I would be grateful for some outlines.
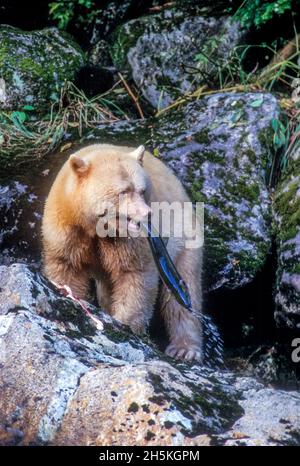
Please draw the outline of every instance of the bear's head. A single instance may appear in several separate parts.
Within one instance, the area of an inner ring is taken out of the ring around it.
[[[91,145],[70,156],[68,162],[72,171],[69,196],[75,195],[79,217],[83,226],[93,234],[112,236],[127,236],[128,230],[133,231],[138,229],[139,222],[146,220],[151,210],[149,204],[151,185],[150,179],[143,167],[143,160],[145,149],[142,145],[134,150],[129,148],[105,145]]]

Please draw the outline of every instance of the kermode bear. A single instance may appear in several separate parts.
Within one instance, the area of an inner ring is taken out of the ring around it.
[[[99,237],[96,230],[99,220],[105,216],[104,201],[114,205],[119,216],[124,209],[128,225],[137,225],[149,215],[151,202],[183,203],[191,201],[180,182],[164,164],[141,146],[137,149],[103,144],[94,144],[81,149],[70,156],[61,169],[57,176],[46,201],[42,225],[44,272],[47,278],[60,285],[68,285],[75,296],[85,299],[89,298],[91,279],[95,279],[98,301],[104,310],[139,334],[145,332],[157,301],[164,319],[170,340],[165,352],[170,356],[187,360],[202,359],[202,333],[200,321],[187,310],[180,306],[164,285],[159,292],[159,275],[146,237]],[[202,262],[201,248],[186,248],[186,236],[179,237],[171,235],[168,241],[167,249],[181,276],[188,285],[193,308],[201,312],[202,300],[201,280]],[[195,213],[191,210],[190,216],[194,217]],[[125,199],[120,203],[120,196]]]

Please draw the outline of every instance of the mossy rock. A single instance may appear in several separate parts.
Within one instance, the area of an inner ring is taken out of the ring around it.
[[[275,299],[277,308],[275,314],[275,318],[278,324],[284,327],[295,329],[300,327],[300,151],[298,148],[290,157],[288,168],[283,174],[274,196],[274,208],[275,230],[278,248],[278,264]]]
[[[5,25],[0,27],[0,109],[18,110],[27,105],[31,105],[37,110],[41,110],[49,103],[58,100],[63,83],[67,80],[73,80],[77,71],[85,64],[85,57],[79,46],[74,42],[68,34],[60,32],[55,28],[51,28],[29,32]]]
[[[230,2],[227,0],[175,0],[175,6],[181,10],[189,13],[201,15],[206,16],[216,16],[228,14],[231,8],[233,12],[240,4],[239,0],[230,0]]]
[[[242,37],[242,32],[238,22],[233,22],[227,17],[220,18],[197,16],[189,16],[187,12],[174,9],[170,9],[154,15],[145,16],[131,21],[118,27],[110,38],[112,59],[116,67],[120,70],[126,70],[130,72],[136,84],[153,107],[161,108],[166,106],[183,93],[191,91],[200,85],[217,79],[219,64],[228,58],[233,47],[239,43]],[[205,58],[204,54],[200,56],[201,59],[197,63],[196,58],[202,51],[209,59]]]
[[[260,93],[224,94],[215,95],[192,103],[161,118],[156,133],[157,147],[162,159],[168,163],[183,182],[194,201],[205,202],[205,274],[206,288],[235,287],[249,283],[263,266],[269,253],[271,242],[271,210],[269,194],[266,184],[267,170],[272,145],[271,120],[278,117],[278,103],[272,95]]]

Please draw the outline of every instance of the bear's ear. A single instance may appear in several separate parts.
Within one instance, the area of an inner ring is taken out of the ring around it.
[[[130,156],[134,157],[142,166],[143,160],[143,159],[145,151],[145,147],[142,145],[140,146],[132,152],[130,152]]]
[[[82,175],[86,174],[89,168],[89,163],[84,160],[81,158],[75,155],[71,155],[69,159],[70,164],[72,168],[78,175]]]

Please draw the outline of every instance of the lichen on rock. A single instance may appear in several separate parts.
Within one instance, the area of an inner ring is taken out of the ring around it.
[[[291,329],[300,328],[300,151],[298,148],[290,155],[288,168],[284,172],[275,192],[273,205],[274,209],[274,223],[278,249],[278,265],[276,283],[275,297],[276,305],[275,318],[278,324]]]
[[[45,105],[58,99],[60,95],[60,89],[66,80],[74,80],[76,72],[82,67],[85,61],[84,55],[80,48],[68,34],[58,31],[55,27],[32,32],[24,31],[11,26],[3,25],[0,28],[0,109],[17,110],[28,104],[40,111]]]
[[[272,119],[278,117],[279,110],[277,101],[272,95],[259,93],[229,94],[220,93],[191,103],[160,118],[159,124],[155,135],[158,151],[162,159],[167,162],[183,182],[194,201],[201,201],[205,203],[205,247],[206,259],[205,264],[208,287],[216,288],[223,286],[235,287],[248,283],[263,266],[271,245],[271,217],[270,200],[266,182],[270,148],[260,134],[269,132]]]
[[[192,91],[196,86],[209,80],[214,81],[218,72],[218,63],[229,57],[231,49],[241,40],[242,32],[239,25],[226,17],[215,18],[213,17],[191,16],[177,9],[171,9],[155,15],[145,16],[128,22],[118,28],[111,37],[111,54],[116,68],[130,70],[135,83],[141,90],[145,98],[156,108],[161,108],[166,106],[183,93]],[[196,56],[203,52],[202,60],[196,61]]]

